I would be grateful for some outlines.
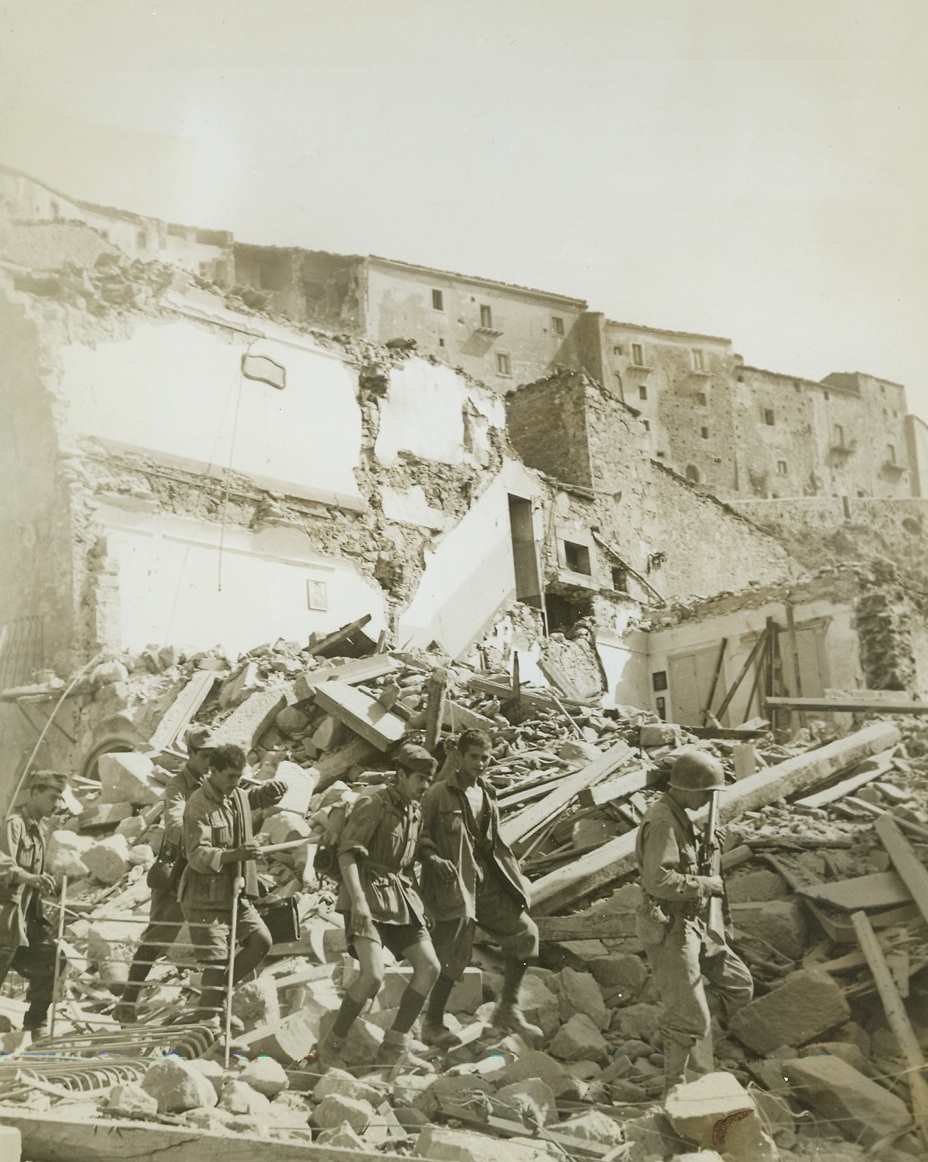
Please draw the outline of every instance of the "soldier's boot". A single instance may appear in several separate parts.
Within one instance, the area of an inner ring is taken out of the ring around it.
[[[24,1015],[22,1030],[31,1034],[32,1041],[38,1040],[47,1035],[47,1014],[51,1003],[46,1001],[32,1001]]]
[[[665,1038],[664,1055],[665,1094],[669,1094],[674,1087],[685,1082],[687,1069],[690,1060],[692,1049],[692,1045]]]
[[[500,1001],[494,1014],[493,1021],[494,1026],[521,1036],[531,1048],[535,1048],[540,1045],[543,1035],[541,1028],[533,1024],[526,1019],[519,1005],[519,999],[521,984],[527,969],[527,963],[508,956],[504,961],[503,982]]]
[[[432,1065],[414,1052],[411,1047],[412,1039],[411,1035],[394,1029],[385,1030],[383,1041],[377,1055],[377,1065],[405,1071],[420,1069],[427,1072],[432,1072]]]
[[[451,993],[456,982],[451,978],[441,974],[429,994],[424,1020],[422,1024],[421,1038],[429,1047],[440,1048],[451,1048],[460,1044],[460,1038],[444,1024],[444,1012]]]

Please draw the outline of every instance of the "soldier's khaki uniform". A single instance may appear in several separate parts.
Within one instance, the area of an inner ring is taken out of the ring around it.
[[[703,977],[725,1005],[726,1016],[751,1000],[754,988],[750,970],[728,945],[711,940],[705,923],[710,895],[707,889],[708,877],[699,873],[697,837],[688,814],[666,793],[648,809],[638,830],[636,852],[644,898],[637,915],[638,935],[644,945],[661,999],[662,1011],[661,1028],[668,1065],[668,1084],[681,1079],[692,1047],[710,1032],[710,1018]]]

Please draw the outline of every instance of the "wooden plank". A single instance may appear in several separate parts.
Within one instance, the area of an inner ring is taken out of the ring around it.
[[[844,769],[896,744],[902,738],[898,728],[892,722],[880,721],[848,736],[764,770],[728,788],[722,796],[721,819],[723,823],[737,818],[745,812],[759,808],[787,795],[813,787]],[[533,909],[542,914],[558,911],[581,896],[604,886],[635,868],[635,831],[614,839],[588,855],[535,881],[532,886]]]
[[[911,894],[902,879],[894,872],[879,872],[836,882],[801,889],[799,894],[846,911],[854,911],[858,909],[876,909],[900,905],[911,901]]]
[[[22,1136],[22,1156],[30,1162],[149,1162],[157,1158],[159,1162],[251,1162],[262,1156],[273,1158],[274,1162],[369,1162],[372,1153],[367,1149],[357,1150],[282,1141],[239,1132],[233,1135],[210,1132],[191,1125],[185,1127],[115,1119],[82,1120],[77,1106],[57,1107],[50,1112],[37,1113],[9,1104],[0,1106],[0,1123],[18,1129]],[[376,1152],[379,1162],[409,1162],[398,1154]],[[85,1103],[83,1107],[93,1109],[93,1103]]]
[[[578,795],[578,802],[585,807],[601,806],[619,799],[623,799],[646,788],[649,768],[642,768],[597,785],[583,788]]]
[[[864,785],[886,774],[894,767],[891,758],[881,761],[870,769],[853,775],[815,794],[794,801],[796,805],[817,808],[837,800]]]
[[[797,709],[797,710],[887,714],[928,714],[928,702],[921,702],[908,699],[898,699],[890,701],[849,698],[837,699],[788,697],[776,696],[767,698],[767,705],[772,708]]]
[[[375,700],[349,684],[338,682],[330,682],[318,687],[315,692],[315,702],[334,717],[348,725],[355,733],[382,751],[386,751],[403,738],[406,732],[406,724],[401,718],[381,705]]]
[[[585,694],[580,690],[576,686],[559,666],[550,661],[539,660],[537,666],[548,682],[563,696],[573,701],[582,702]],[[589,696],[593,700],[597,700],[599,696],[599,691]]]
[[[424,746],[430,753],[434,751],[440,736],[445,714],[445,708],[449,684],[449,676],[447,670],[440,668],[436,668],[427,680],[425,688],[427,699],[427,714],[425,739]]]
[[[314,656],[332,657],[336,656],[355,657],[363,657],[374,653],[377,643],[366,635],[362,629],[371,619],[371,613],[338,629],[317,641],[309,641],[309,652]]]
[[[497,697],[502,702],[511,701],[513,697],[511,685],[476,675],[468,679],[467,685],[477,691]],[[520,693],[523,704],[527,707],[533,709],[556,709],[551,693],[544,691],[530,690],[522,687]],[[561,699],[570,706],[578,708],[589,708],[589,702],[577,702],[572,699]]]
[[[218,676],[216,671],[198,670],[192,676],[163,716],[154,731],[149,741],[153,750],[161,751],[171,746],[177,741],[205,700]]]
[[[331,681],[338,681],[353,684],[371,680],[401,670],[401,664],[388,655],[381,654],[368,657],[349,660],[339,665],[329,665],[306,671],[295,679],[295,694],[299,702],[313,696],[314,690],[321,684]]]
[[[527,836],[554,814],[562,809],[585,787],[606,777],[622,762],[635,752],[623,739],[614,745],[599,758],[561,781],[545,798],[501,824],[500,835],[509,846]]]
[[[928,871],[901,832],[896,820],[885,814],[875,823],[875,829],[897,872],[906,885],[924,918],[928,923]]]
[[[918,1040],[912,1028],[902,998],[899,994],[880,945],[865,913],[861,911],[854,913],[851,917],[860,946],[870,968],[891,1030],[899,1043],[906,1068],[906,1078],[909,1085],[915,1122],[924,1143],[928,1146],[928,1082],[924,1074],[926,1062]]]
[[[463,730],[478,729],[490,732],[497,730],[497,724],[491,719],[448,697],[444,702],[442,725],[456,735]]]

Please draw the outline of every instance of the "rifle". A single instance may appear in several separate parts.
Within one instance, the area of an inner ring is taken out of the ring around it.
[[[704,840],[702,862],[705,874],[718,877],[721,873],[721,853],[720,846],[716,841],[719,807],[719,788],[712,790]],[[709,901],[706,925],[708,936],[714,944],[725,945],[726,941],[723,899],[718,896],[712,896]]]

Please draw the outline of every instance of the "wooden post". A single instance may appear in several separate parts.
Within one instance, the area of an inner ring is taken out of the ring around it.
[[[802,697],[802,685],[798,644],[796,633],[794,612],[791,602],[787,599],[785,606],[789,651],[792,659],[795,688],[794,694],[798,697]],[[800,726],[804,728],[807,724],[807,714],[803,711],[799,711],[799,718]],[[790,712],[789,719],[793,718]]]
[[[728,640],[727,637],[723,637],[721,642],[713,676],[705,707],[702,712],[702,719],[703,725],[708,725],[711,717],[711,709],[722,667],[725,652]]]
[[[449,679],[447,671],[439,668],[432,672],[426,684],[428,700],[425,746],[429,752],[433,752],[438,742],[441,732],[444,715]]]
[[[896,820],[885,813],[876,820],[875,829],[897,872],[909,890],[923,917],[928,921],[928,872],[901,831]]]
[[[716,718],[721,720],[731,702],[763,645],[765,641],[765,631],[759,635],[733,684],[725,696],[716,713]]]
[[[858,942],[871,970],[890,1028],[900,1045],[905,1063],[915,1122],[923,1141],[928,1145],[928,1081],[924,1075],[925,1059],[881,948],[865,911],[857,911],[851,916]]]
[[[519,656],[518,651],[514,651],[513,658],[512,684],[514,721],[519,724],[522,720],[522,703],[521,688]]]

